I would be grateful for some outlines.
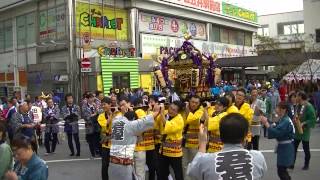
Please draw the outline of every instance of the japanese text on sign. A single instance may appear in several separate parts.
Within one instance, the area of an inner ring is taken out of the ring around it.
[[[191,21],[187,21],[180,19],[172,18],[159,15],[150,14],[146,13],[140,13],[139,16],[139,25],[140,31],[150,33],[169,35],[178,37],[182,37],[187,33],[191,34],[194,39],[197,39],[206,40],[206,27],[205,23],[200,23]]]
[[[231,16],[254,22],[257,22],[257,13],[249,10],[244,9],[234,5],[223,2],[222,3],[222,12],[223,14]]]
[[[206,11],[213,13],[221,13],[221,0],[165,0],[165,1],[181,5],[188,7],[190,7]]]

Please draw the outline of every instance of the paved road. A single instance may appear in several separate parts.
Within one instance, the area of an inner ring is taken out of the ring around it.
[[[44,158],[48,162],[49,168],[49,180],[56,180],[60,179],[67,180],[96,180],[101,179],[100,177],[101,159],[90,160],[88,145],[84,140],[84,135],[82,132],[81,137],[81,157],[77,158],[69,158],[69,151],[67,146],[67,142],[65,141],[58,145],[57,150],[57,154],[48,156],[43,156],[45,151],[42,147],[40,150],[40,156]],[[315,180],[319,179],[320,175],[319,167],[320,161],[320,145],[319,141],[320,137],[320,127],[318,127],[312,131],[311,146],[312,151],[311,153],[312,157],[309,171],[302,171],[304,152],[299,152],[297,156],[296,168],[292,171],[290,171],[293,180]],[[260,142],[262,150],[265,156],[267,162],[268,168],[268,172],[265,176],[264,180],[274,180],[278,179],[276,167],[276,154],[273,153],[273,149],[276,141],[262,138]],[[302,148],[300,144],[300,150]]]

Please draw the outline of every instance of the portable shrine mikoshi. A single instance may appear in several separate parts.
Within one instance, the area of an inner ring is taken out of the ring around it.
[[[173,87],[180,92],[182,96],[192,95],[196,94],[202,97],[210,97],[210,88],[214,86],[220,81],[221,77],[221,71],[216,62],[217,57],[214,53],[210,56],[200,52],[190,41],[191,37],[190,35],[185,35],[185,40],[180,48],[175,49],[174,51],[170,52],[168,56],[164,57],[159,57],[160,66],[155,67],[155,75],[161,88],[169,88]]]

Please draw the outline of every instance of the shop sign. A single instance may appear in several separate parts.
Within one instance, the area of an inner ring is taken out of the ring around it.
[[[87,33],[83,33],[82,42],[83,43],[82,46],[84,52],[87,52],[91,50],[91,39],[90,34],[88,31]]]
[[[187,33],[191,34],[193,38],[198,39],[206,40],[206,24],[204,23],[200,23],[173,18],[171,18],[163,16],[144,13],[140,13],[139,16],[139,27],[141,32],[142,32],[167,35],[179,37],[182,37]]]
[[[221,0],[162,0],[164,1],[180,5],[187,7],[188,7],[200,10],[207,11],[207,12],[220,14],[221,12]]]
[[[226,3],[227,2],[222,2],[222,13],[225,15],[235,17],[241,19],[242,19],[253,22],[257,22],[257,13],[234,5]]]
[[[92,68],[81,68],[81,72],[83,73],[87,73],[92,72]]]
[[[169,54],[173,51],[182,46],[184,40],[183,38],[179,38],[164,36],[144,34],[141,35],[142,53],[142,59],[154,59],[161,54]],[[191,40],[192,44],[203,53],[207,55],[211,55],[213,53],[217,54],[218,58],[238,57],[243,56],[255,56],[254,49],[253,47],[234,45],[221,43],[204,41],[198,40]]]
[[[104,7],[100,5],[77,2],[76,11],[76,17],[77,35],[81,37],[83,33],[89,33],[93,39],[104,39],[124,41],[128,40],[128,18],[127,11],[123,9],[112,8],[108,7]]]
[[[61,82],[68,82],[69,80],[68,75],[64,75],[56,74],[58,75],[54,75],[54,81]]]
[[[114,47],[107,47],[103,45],[102,45],[98,47],[98,53],[100,56],[101,57],[134,57],[135,55],[135,48],[128,48]]]

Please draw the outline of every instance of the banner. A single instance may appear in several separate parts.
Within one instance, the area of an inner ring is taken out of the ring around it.
[[[47,20],[48,20],[47,25],[48,38],[51,39],[55,39],[56,33],[56,10],[54,7],[53,9],[49,9],[48,11],[48,15]]]
[[[184,41],[184,38],[178,38],[166,36],[151,35],[147,34],[141,34],[141,45],[142,49],[141,50],[143,59],[153,59],[157,58],[161,54],[168,54],[176,49],[181,47]],[[209,55],[213,53],[217,54],[218,58],[234,57],[247,56],[255,56],[254,49],[253,47],[227,44],[215,42],[211,42],[198,40],[191,40],[192,44],[197,48],[203,53]]]
[[[64,5],[57,7],[42,11],[39,14],[39,27],[40,41],[55,40],[62,40],[66,39],[66,9],[65,5]]]
[[[122,9],[113,8],[107,7],[102,7],[102,5],[91,4],[79,2],[77,2],[76,9],[76,23],[77,29],[76,27],[78,37],[82,37],[82,33],[90,33],[92,39],[106,39],[111,40],[128,41],[128,15],[126,10]]]
[[[241,19],[242,19],[253,22],[257,22],[257,13],[234,5],[226,3],[227,2],[222,2],[222,12],[225,16],[226,15],[234,17]]]
[[[221,14],[221,0],[162,0],[171,3],[172,3],[188,7],[192,8],[209,12],[219,14]]]
[[[224,2],[221,0],[160,0],[158,1],[163,1],[181,6],[204,11],[209,12],[215,14],[222,14],[231,17],[235,17],[235,18],[251,22],[253,22],[257,23],[257,13],[237,6]]]
[[[56,15],[57,31],[56,29],[57,33],[57,40],[61,40],[66,39],[66,9],[64,5],[63,6],[57,7],[56,11]]]
[[[47,10],[43,11],[42,10],[39,14],[39,29],[40,37],[40,41],[47,39],[48,35],[47,26]]]
[[[206,40],[206,24],[204,23],[200,23],[182,20],[180,19],[165,17],[163,16],[144,13],[140,13],[139,16],[139,27],[141,32],[142,32],[167,35],[179,37],[182,37],[187,33],[191,34],[194,39],[199,39]]]

